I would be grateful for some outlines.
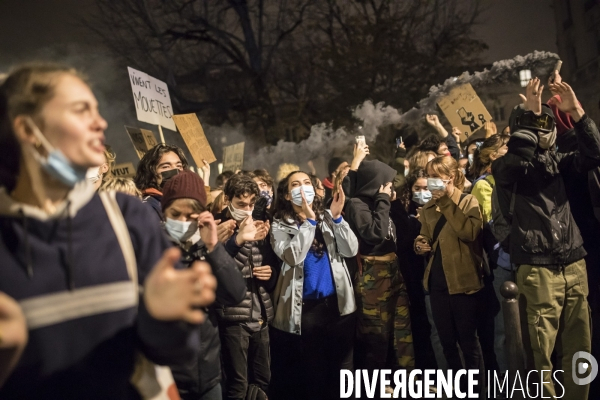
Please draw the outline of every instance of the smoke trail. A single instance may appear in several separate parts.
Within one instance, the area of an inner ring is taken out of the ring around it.
[[[457,77],[448,78],[444,83],[430,87],[428,96],[418,102],[417,106],[408,111],[403,113],[391,106],[380,103],[374,104],[370,101],[366,101],[353,111],[353,116],[361,122],[362,126],[360,133],[365,135],[367,141],[375,141],[379,133],[379,129],[391,125],[400,124],[404,126],[412,126],[423,120],[425,114],[437,112],[437,102],[439,98],[449,93],[452,88],[469,82],[475,88],[491,85],[499,85],[518,82],[518,72],[523,69],[530,69],[533,76],[545,77],[550,74],[555,63],[560,58],[556,53],[536,51],[527,55],[494,62],[490,69],[472,73],[466,72]],[[279,141],[276,146],[261,149],[249,157],[246,163],[249,167],[262,167],[274,172],[280,163],[288,162],[304,165],[309,159],[318,160],[323,164],[332,156],[342,153],[348,153],[356,131],[346,128],[333,129],[329,124],[317,124],[312,127],[308,138],[298,143]]]
[[[534,52],[524,56],[518,56],[512,59],[498,61],[494,62],[491,68],[483,71],[471,73],[465,72],[459,76],[449,78],[442,84],[431,87],[428,96],[418,102],[418,106],[401,115],[402,124],[411,125],[423,118],[425,114],[429,113],[436,112],[437,100],[450,92],[455,87],[463,84],[470,83],[477,90],[478,87],[490,85],[500,85],[519,81],[518,75],[520,70],[525,69],[530,69],[533,76],[544,77],[550,74],[556,62],[560,57],[555,53],[539,51]]]

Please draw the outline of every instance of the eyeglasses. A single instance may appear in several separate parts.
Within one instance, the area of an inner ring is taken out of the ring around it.
[[[547,114],[537,115],[531,111],[528,111],[516,117],[515,124],[520,127],[533,129],[538,131],[549,132],[553,131],[555,128],[555,122],[553,117]]]

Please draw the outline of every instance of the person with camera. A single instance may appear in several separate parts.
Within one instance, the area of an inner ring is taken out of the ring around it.
[[[260,194],[259,188],[253,178],[241,173],[232,176],[226,183],[223,191],[225,198],[229,205],[225,211],[215,218],[223,221],[234,220],[236,224],[235,232],[225,244],[226,250],[234,259],[238,268],[245,279],[247,288],[244,300],[233,306],[218,304],[216,308],[219,321],[222,361],[225,374],[225,394],[228,399],[245,399],[248,391],[259,389],[267,393],[271,375],[270,367],[269,336],[268,325],[274,318],[274,309],[269,292],[273,290],[277,279],[280,262],[266,239],[270,229],[269,221],[254,220],[252,216],[255,205]]]
[[[578,148],[568,153],[556,153],[556,129],[555,118],[549,106],[541,103],[542,87],[537,77],[527,84],[525,96],[521,95],[523,103],[514,108],[509,119],[511,134],[506,155],[494,161],[492,167],[500,208],[510,226],[509,240],[503,243],[513,263],[518,265],[517,284],[526,309],[530,351],[535,370],[545,371],[542,377],[544,396],[556,396],[562,389],[555,391],[551,375],[552,367],[551,357],[556,343],[561,367],[564,371],[563,382],[566,397],[576,399],[587,399],[590,386],[574,384],[572,358],[578,352],[591,352],[591,342],[589,308],[587,299],[588,285],[583,240],[572,213],[565,187],[565,179],[585,173],[600,165],[600,137],[597,127],[581,108],[571,87],[564,82],[550,83],[551,91],[561,97],[551,100],[558,109],[572,116]]]
[[[354,257],[358,251],[358,240],[341,214],[346,197],[339,186],[329,210],[324,210],[322,198],[317,196],[308,174],[298,171],[287,176],[279,185],[271,237],[273,249],[283,263],[274,296],[276,307],[275,318],[272,324],[274,333],[274,382],[281,393],[270,393],[280,399],[316,399],[330,400],[339,396],[339,369],[353,369],[353,352],[355,332],[356,304],[352,285],[344,257]]]
[[[396,252],[396,228],[390,216],[391,203],[395,198],[392,185],[397,172],[391,167],[377,160],[368,160],[361,162],[356,172],[356,188],[353,197],[346,206],[346,216],[353,231],[359,239],[360,262],[357,280],[358,304],[358,336],[357,357],[358,367],[372,370],[386,368],[414,368],[414,353],[409,311],[409,301],[404,280],[399,270]],[[393,360],[387,361],[390,353],[394,354]]]

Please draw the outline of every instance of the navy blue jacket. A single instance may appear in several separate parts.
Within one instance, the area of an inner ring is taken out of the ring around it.
[[[131,283],[119,244],[99,196],[84,185],[84,190],[75,189],[68,195],[69,212],[61,206],[53,216],[48,217],[39,210],[16,203],[0,187],[0,290],[19,301],[27,319],[29,328],[29,342],[14,372],[0,391],[0,399],[131,399],[139,397],[129,382],[134,366],[134,355],[138,349],[152,361],[162,364],[185,363],[193,357],[198,344],[197,328],[182,322],[162,322],[151,317],[140,300],[139,306],[128,305],[136,293],[116,290]],[[148,208],[135,197],[117,194],[117,200],[129,230],[137,259],[139,284],[143,283],[149,272],[170,244]],[[53,303],[50,311],[43,308]]]

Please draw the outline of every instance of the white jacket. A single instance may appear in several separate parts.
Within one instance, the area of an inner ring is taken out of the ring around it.
[[[299,228],[294,220],[283,221],[275,219],[272,224],[271,237],[272,248],[279,258],[283,260],[281,272],[274,292],[275,316],[272,325],[276,328],[289,333],[301,334],[301,325],[304,273],[304,261],[311,247],[317,227],[305,220]],[[344,257],[354,257],[358,251],[358,240],[346,221],[342,219],[340,223],[333,223],[333,232],[328,224],[323,222],[319,223],[327,249],[333,275],[339,307],[340,315],[348,315],[356,310],[356,306],[352,283],[348,270],[344,261]]]

